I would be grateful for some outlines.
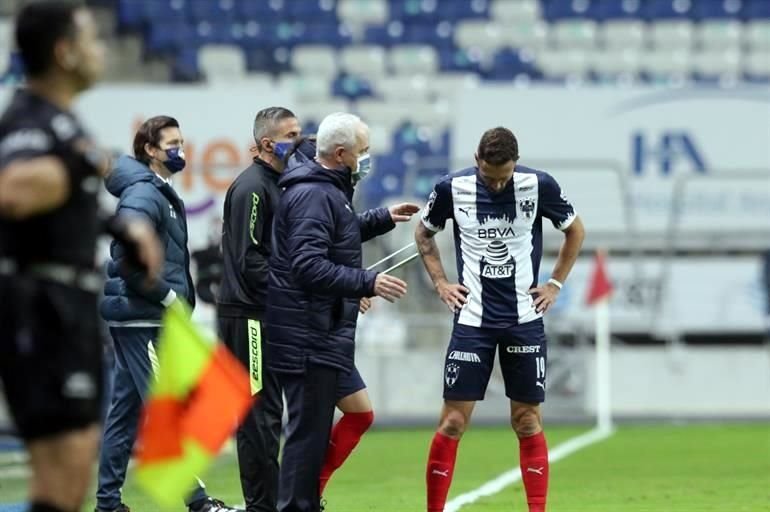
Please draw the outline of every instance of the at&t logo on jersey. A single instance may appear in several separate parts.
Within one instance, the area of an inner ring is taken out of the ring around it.
[[[494,240],[486,247],[485,256],[481,261],[482,277],[493,279],[497,279],[510,278],[514,272],[514,265],[513,260],[510,256],[508,248],[506,244],[499,240]]]

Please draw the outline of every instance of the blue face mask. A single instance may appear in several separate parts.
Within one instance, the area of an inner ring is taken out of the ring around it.
[[[277,158],[283,160],[286,155],[291,149],[295,143],[293,141],[277,142],[273,141],[273,151]]]
[[[167,160],[163,162],[168,171],[174,174],[179,172],[183,170],[186,164],[183,148],[179,147],[167,149],[165,152],[168,158]]]
[[[358,157],[357,165],[357,169],[352,175],[352,180],[354,185],[366,177],[371,171],[371,157],[369,153],[366,153]]]

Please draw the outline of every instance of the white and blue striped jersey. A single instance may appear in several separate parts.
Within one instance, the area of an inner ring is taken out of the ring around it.
[[[573,207],[564,195],[555,179],[547,173],[517,165],[512,179],[501,192],[495,193],[489,191],[475,167],[450,174],[437,183],[423,212],[422,221],[426,228],[435,232],[443,230],[447,220],[453,219],[457,270],[460,283],[470,290],[467,303],[456,316],[455,321],[464,325],[487,328],[503,328],[536,320],[542,316],[535,308],[529,290],[536,285],[542,253],[542,217],[549,219],[557,229],[563,230],[570,226],[576,215]]]

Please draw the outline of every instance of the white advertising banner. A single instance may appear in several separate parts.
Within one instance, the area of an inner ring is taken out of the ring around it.
[[[615,290],[610,302],[612,331],[616,333],[649,333],[664,339],[676,334],[698,334],[731,333],[756,334],[766,330],[767,307],[762,272],[762,262],[759,257],[736,257],[681,257],[668,262],[660,258],[647,258],[639,262],[626,258],[608,258],[608,272]],[[585,302],[593,266],[592,257],[578,260],[549,316],[553,326],[569,330],[578,325],[590,332],[593,328],[593,315]],[[540,282],[547,280],[554,262],[545,259],[541,268]]]
[[[501,125],[509,127],[518,138],[522,163],[554,173],[593,230],[611,232],[626,229],[625,208],[630,204],[638,233],[662,233],[667,227],[674,196],[682,202],[682,229],[695,232],[741,230],[770,232],[770,91],[765,87],[664,89],[650,88],[589,88],[537,87],[520,89],[501,85],[485,85],[480,89],[463,93],[454,110],[452,157],[455,162],[470,163],[481,135],[486,129]],[[682,180],[687,181],[680,190],[675,187]]]

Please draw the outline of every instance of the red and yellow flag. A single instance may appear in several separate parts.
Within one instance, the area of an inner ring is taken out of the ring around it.
[[[178,506],[195,484],[197,475],[202,473],[241,422],[252,401],[248,373],[225,346],[208,337],[191,321],[189,309],[183,302],[177,301],[165,311],[158,352],[159,367],[144,408],[137,445],[137,479],[141,487],[163,507]]]

